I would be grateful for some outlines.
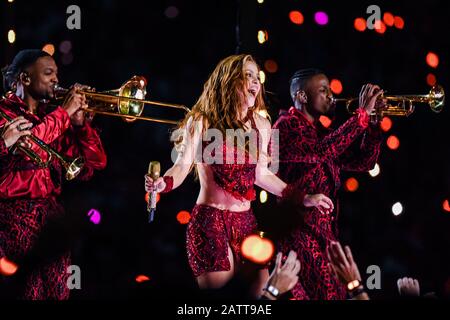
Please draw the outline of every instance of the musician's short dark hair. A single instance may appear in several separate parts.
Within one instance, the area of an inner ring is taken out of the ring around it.
[[[309,79],[310,79],[314,76],[319,74],[323,74],[323,73],[320,69],[312,68],[308,68],[304,69],[301,69],[296,71],[290,79],[289,81],[290,87],[290,94],[292,99],[295,100],[295,96],[299,90],[304,90]]]
[[[6,92],[12,90],[13,84],[17,81],[19,76],[21,72],[25,71],[25,69],[36,62],[39,58],[51,55],[46,52],[39,49],[26,49],[18,52],[14,58],[11,64],[7,66],[2,69],[3,81],[3,87]]]

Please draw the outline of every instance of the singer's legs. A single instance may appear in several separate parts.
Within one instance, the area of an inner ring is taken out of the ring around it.
[[[233,253],[230,246],[228,244],[228,259],[230,263],[230,270],[226,271],[207,272],[197,277],[196,279],[200,289],[219,289],[225,286],[232,278],[236,276],[234,260]],[[251,298],[258,299],[262,295],[264,286],[265,286],[269,277],[268,268],[262,269],[254,269],[250,271],[255,274],[248,274],[251,281],[250,283],[249,294]]]
[[[233,278],[235,270],[233,254],[231,249],[228,244],[228,258],[230,265],[230,270],[226,271],[206,272],[196,278],[200,289],[218,289],[224,286]]]

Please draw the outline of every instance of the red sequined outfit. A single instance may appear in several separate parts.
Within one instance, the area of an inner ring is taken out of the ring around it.
[[[197,205],[193,208],[192,217],[187,229],[187,239],[186,244],[189,263],[195,277],[199,276],[206,272],[222,271],[226,271],[230,270],[230,264],[228,256],[228,244],[232,250],[235,264],[238,266],[242,259],[240,246],[243,240],[257,229],[256,219],[251,209],[247,211],[237,212],[226,210],[221,210],[210,206],[202,205]]]
[[[20,265],[29,255],[39,242],[41,231],[52,221],[62,218],[64,214],[64,210],[57,200],[61,192],[63,169],[57,160],[53,159],[48,167],[40,167],[28,158],[20,153],[14,154],[6,147],[4,140],[0,138],[0,258],[4,257],[19,264],[19,271],[26,269],[25,282],[18,295],[24,299],[55,299],[60,300],[69,298],[69,290],[66,284],[67,275],[67,268],[70,264],[70,254],[67,252],[38,263],[30,270],[28,265]],[[34,124],[32,133],[60,153],[71,158],[82,156],[85,160],[85,166],[77,178],[83,180],[88,180],[93,174],[94,170],[103,169],[106,165],[106,156],[100,139],[96,131],[87,123],[81,127],[73,127],[66,111],[60,107],[47,114],[45,105],[40,105],[36,115],[27,112],[28,106],[13,93],[0,100],[0,109],[12,118],[21,115]],[[33,149],[42,159],[46,160],[48,155],[34,145]],[[11,279],[0,278],[0,286],[4,281],[9,283]],[[4,126],[6,121],[0,117],[0,127]]]
[[[237,212],[226,210],[221,210],[207,205],[196,205],[193,210],[192,217],[187,229],[187,252],[190,266],[196,277],[206,272],[223,271],[231,270],[228,258],[228,245],[230,245],[234,258],[235,264],[238,265],[242,259],[240,251],[240,246],[245,237],[257,230],[256,220],[251,209],[243,212]],[[238,146],[227,147],[225,142],[222,149],[224,164],[213,163],[209,165],[212,170],[215,183],[235,198],[242,201],[247,200],[251,201],[255,199],[254,183],[256,178],[256,161],[250,161],[251,157],[247,151],[245,155],[245,163],[241,164],[236,163],[238,155]],[[259,133],[251,110],[247,116],[250,120],[252,129],[256,131],[257,142],[259,146]],[[226,164],[226,152],[234,152],[234,164]],[[213,149],[212,157],[216,156]],[[209,144],[204,143],[203,147]]]
[[[280,241],[280,249],[286,254],[292,249],[297,251],[298,257],[302,265],[299,284],[292,290],[295,299],[329,300],[334,299],[345,299],[345,290],[328,271],[325,249],[329,241],[337,239],[337,225],[338,209],[336,195],[340,185],[340,171],[344,170],[361,172],[371,170],[375,164],[379,154],[381,139],[381,132],[379,128],[369,126],[367,113],[362,109],[358,109],[358,114],[352,117],[336,130],[332,131],[323,127],[320,122],[312,123],[298,110],[291,108],[287,114],[281,116],[272,128],[279,130],[279,169],[278,176],[287,183],[297,187],[299,193],[314,194],[321,193],[331,198],[336,205],[335,211],[328,215],[321,214],[316,208],[303,208],[303,219],[298,219],[292,227]],[[357,139],[362,136],[362,143],[358,146],[354,145]],[[360,147],[357,151],[351,147]]]

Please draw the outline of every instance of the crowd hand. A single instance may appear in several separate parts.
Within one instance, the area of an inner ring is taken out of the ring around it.
[[[287,259],[282,266],[282,252],[278,253],[274,269],[271,274],[269,278],[267,283],[267,287],[272,286],[278,290],[280,295],[285,293],[291,290],[297,283],[299,279],[298,274],[301,268],[300,262],[297,258],[297,254],[292,249],[289,253]],[[270,298],[274,298],[269,294],[265,294]]]
[[[155,191],[158,193],[159,193],[165,189],[166,185],[166,184],[163,178],[161,177],[154,181],[149,175],[145,175],[145,190],[150,193],[154,191]]]
[[[379,86],[371,84],[367,84],[362,87],[359,97],[359,106],[366,111],[368,115],[371,115],[372,113],[378,106],[382,107],[386,105],[386,100],[380,99],[380,101],[377,101],[378,99],[384,92]]]
[[[330,273],[335,274],[336,276],[342,284],[346,285],[352,281],[356,280],[361,281],[361,278],[359,270],[353,258],[350,248],[347,246],[345,246],[345,254],[339,242],[331,241],[327,248],[327,255],[329,262],[330,262],[328,266]]]
[[[305,207],[315,207],[323,214],[330,214],[334,209],[334,205],[331,199],[326,196],[322,194],[317,194],[309,195],[310,194],[306,195],[304,199],[303,204]]]
[[[419,297],[420,295],[420,288],[418,280],[416,279],[404,277],[405,278],[398,279],[397,284],[398,289],[399,293],[401,296],[414,297]]]
[[[6,123],[3,129],[2,136],[3,139],[7,148],[11,147],[12,145],[16,144],[19,139],[24,136],[31,135],[30,129],[32,128],[33,124],[22,116],[20,116]],[[29,142],[27,141],[20,143],[24,146],[28,146]]]

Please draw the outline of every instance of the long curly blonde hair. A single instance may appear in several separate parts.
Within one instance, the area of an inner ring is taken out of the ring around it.
[[[178,128],[184,128],[191,117],[196,121],[202,119],[204,132],[209,128],[214,128],[220,130],[224,135],[227,129],[244,129],[245,122],[239,117],[245,97],[247,88],[245,79],[244,66],[246,62],[252,62],[256,64],[259,72],[259,67],[254,59],[251,55],[243,54],[230,56],[220,61],[204,85],[203,92],[191,110],[180,123]],[[263,97],[264,91],[263,85],[261,85],[261,89],[256,98],[253,110],[256,112],[267,110]]]

